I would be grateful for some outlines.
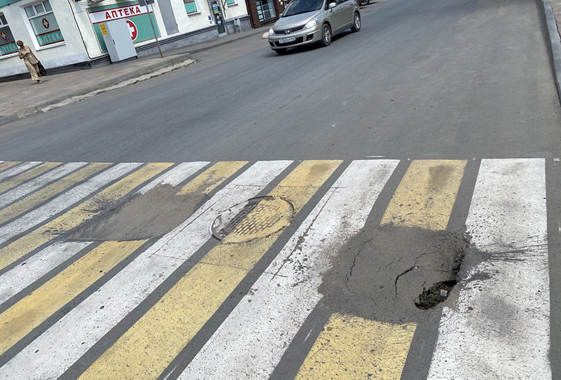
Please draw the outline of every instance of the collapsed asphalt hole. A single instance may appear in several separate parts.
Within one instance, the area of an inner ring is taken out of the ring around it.
[[[427,289],[423,289],[423,291],[415,302],[415,304],[419,309],[426,310],[430,309],[443,302],[447,299],[452,289],[456,284],[456,280],[449,281],[442,281],[435,284]]]
[[[382,226],[369,222],[359,234],[349,240],[331,260],[331,268],[323,274],[322,283],[319,289],[323,297],[321,303],[331,311],[389,323],[421,322],[429,319],[438,304],[450,298],[450,292],[456,281],[465,253],[469,246],[469,239],[463,231],[431,231],[418,228],[402,227],[391,225]],[[446,297],[440,296],[440,289],[447,291]],[[437,289],[439,296],[434,296],[432,288]]]

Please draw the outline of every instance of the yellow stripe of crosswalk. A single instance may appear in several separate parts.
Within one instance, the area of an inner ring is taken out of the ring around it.
[[[415,323],[397,325],[368,320],[353,316],[333,314],[312,348],[300,369],[297,379],[358,379],[362,378],[393,379],[400,379],[416,327]],[[381,224],[392,224],[404,227],[415,227],[433,230],[445,230],[452,211],[467,162],[463,161],[433,160],[423,160],[412,162],[396,190],[384,215]]]
[[[176,195],[195,194],[208,194],[225,180],[231,176],[248,163],[246,161],[227,161],[223,162],[217,162],[183,187]]]
[[[228,237],[224,243],[215,247],[197,264],[159,301],[83,374],[80,379],[116,378],[123,379],[156,379],[208,320],[278,237],[280,231],[266,237],[241,244],[228,244]],[[269,195],[277,197],[282,196],[291,202],[296,212],[300,210],[340,164],[342,161],[304,161],[279,184]],[[246,218],[253,217],[251,212]]]
[[[21,174],[14,177],[4,182],[0,183],[0,194],[15,187],[26,181],[27,181],[39,175],[60,165],[62,163],[54,162],[47,162],[26,171]]]
[[[382,224],[393,224],[397,226],[416,227],[433,230],[445,230],[456,198],[467,161],[453,160],[421,160],[412,162],[396,191],[382,219]]]
[[[1,210],[0,211],[0,224],[4,223],[30,210],[40,204],[50,199],[79,182],[104,169],[111,165],[110,163],[93,163],[85,167],[24,198]]]
[[[149,179],[157,175],[173,165],[169,163],[152,163],[141,168],[103,190],[91,198],[51,221],[17,240],[0,250],[0,269],[1,269],[46,243],[63,233],[67,232],[93,217],[101,213],[100,206],[110,204],[116,201]]]
[[[22,162],[16,161],[8,161],[10,162],[6,162],[0,163],[0,172],[4,171],[17,165],[21,163]]]
[[[112,241],[103,243],[65,269],[38,289],[12,306],[0,315],[0,356],[54,313],[77,296],[142,245],[147,240],[139,241],[116,242]]]
[[[415,324],[396,325],[374,321],[352,316],[333,314],[324,328],[300,369],[296,379],[300,380],[309,379],[367,379],[396,380],[400,379],[410,345],[416,328]]]

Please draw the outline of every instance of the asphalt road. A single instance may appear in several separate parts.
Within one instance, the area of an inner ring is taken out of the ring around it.
[[[552,307],[552,359],[559,355],[560,342],[561,284],[557,278],[561,265],[559,253],[559,169],[552,160],[561,156],[559,137],[560,116],[559,105],[535,4],[532,0],[391,0],[363,8],[363,26],[359,33],[346,32],[335,38],[331,46],[296,49],[281,57],[270,50],[266,41],[255,36],[194,55],[198,64],[154,79],[10,124],[0,128],[0,160],[148,162],[209,160],[340,159],[350,160],[371,157],[405,159],[470,159],[448,230],[463,230],[481,158],[547,158],[548,225]],[[418,328],[404,371],[405,379],[426,379],[437,332],[439,314]],[[288,372],[298,370],[298,365],[283,362],[279,368]],[[560,362],[552,360],[554,378],[561,375]],[[375,211],[370,220],[378,226],[382,210]],[[380,196],[388,203],[392,194],[391,187]]]
[[[340,35],[329,48],[307,48],[279,57],[257,36],[193,56],[200,62],[193,67],[13,124],[0,130],[1,159],[33,160],[188,161],[204,159],[211,160],[309,158],[360,158],[370,156],[398,158],[551,157],[560,156],[557,129],[560,118],[555,90],[534,3],[528,0],[489,1],[463,0],[394,0],[363,8],[363,29],[358,33]]]

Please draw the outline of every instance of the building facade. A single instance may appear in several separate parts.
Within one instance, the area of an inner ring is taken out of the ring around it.
[[[284,1],[278,0],[247,0],[247,8],[250,19],[252,28],[258,28],[264,25],[270,24],[276,21],[280,16],[284,10],[285,6]]]
[[[107,51],[100,29],[100,24],[106,21],[124,18],[129,28],[131,37],[139,56],[156,53],[155,36],[159,37],[163,51],[169,50],[251,28],[250,18],[245,0],[156,0],[154,4],[141,5],[138,0],[103,0],[99,1],[47,0],[0,0],[0,78],[26,73],[26,67],[18,57],[15,41],[21,40],[34,51],[39,59],[47,69],[88,64],[107,60]]]

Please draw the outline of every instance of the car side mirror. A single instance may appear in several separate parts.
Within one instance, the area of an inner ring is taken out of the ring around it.
[[[335,8],[337,5],[335,2],[331,2],[330,4],[329,2],[328,8],[331,9]]]

